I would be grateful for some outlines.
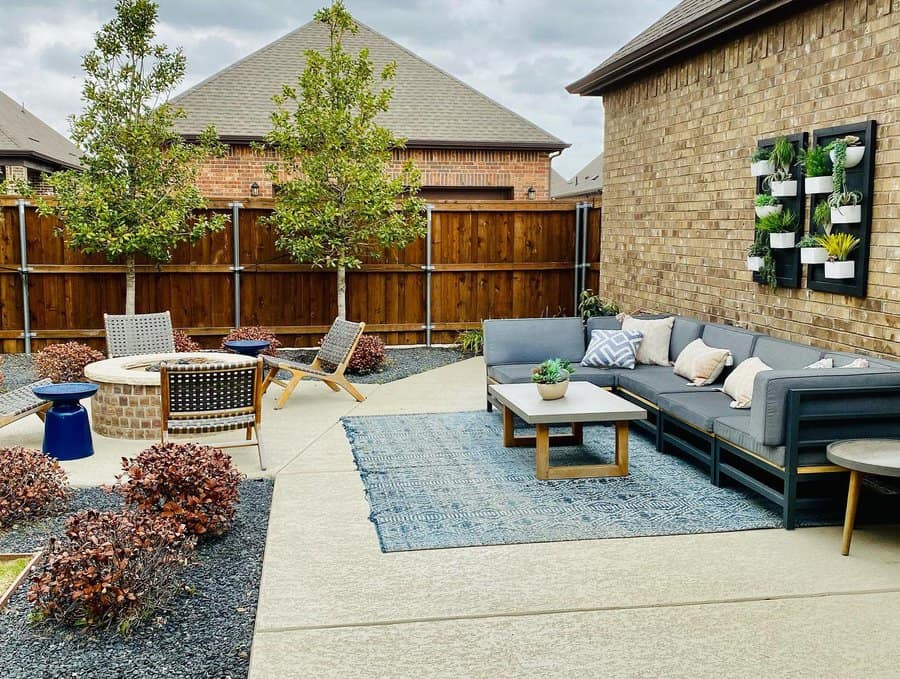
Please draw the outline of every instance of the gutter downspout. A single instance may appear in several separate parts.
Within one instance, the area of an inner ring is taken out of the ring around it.
[[[243,268],[240,264],[239,214],[239,210],[244,206],[239,202],[232,202],[228,204],[232,209],[233,245],[233,266],[232,266],[234,285],[234,328],[240,328],[240,273]]]
[[[552,159],[561,155],[564,149],[562,149],[557,151],[549,153],[548,156],[548,197],[553,200],[552,191]]]
[[[25,214],[26,200],[21,198],[17,200],[20,244],[20,266],[19,270],[21,279],[23,308],[23,328],[24,348],[25,354],[31,354],[31,339],[32,335],[31,331],[30,312],[29,289],[29,270],[27,260],[27,247]]]

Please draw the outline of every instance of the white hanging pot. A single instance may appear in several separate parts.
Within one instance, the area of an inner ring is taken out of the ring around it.
[[[761,219],[769,215],[774,214],[782,213],[783,205],[766,205],[764,206],[756,206],[755,209],[756,216]]]
[[[788,232],[784,233],[769,233],[770,241],[770,247],[774,249],[782,249],[793,248],[795,244],[795,232]]]
[[[776,181],[771,181],[771,195],[775,197],[796,197],[799,183],[795,180],[791,180],[782,182]]]
[[[746,262],[746,266],[747,270],[754,272],[760,271],[763,265],[764,258],[759,256],[748,256]]]
[[[865,151],[865,146],[847,146],[846,153],[845,168],[852,168],[858,165],[864,157]],[[829,154],[831,160],[833,164],[836,162],[836,154],[833,149]]]
[[[824,274],[826,278],[835,279],[844,279],[853,278],[855,274],[855,260],[849,260],[847,261],[841,261],[825,262]]]
[[[827,262],[827,251],[822,247],[810,247],[806,248],[800,248],[802,264],[822,264]]]
[[[824,194],[833,192],[833,177],[829,175],[830,176],[808,177],[805,178],[805,192],[809,194]]]
[[[774,166],[771,160],[763,160],[751,162],[751,175],[755,177],[762,176],[766,176],[772,174],[774,171]]]
[[[839,208],[831,208],[831,220],[832,224],[859,223],[861,220],[861,205],[846,205]]]

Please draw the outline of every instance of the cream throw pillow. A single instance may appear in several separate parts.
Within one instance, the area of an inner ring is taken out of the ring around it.
[[[741,409],[746,409],[751,407],[754,382],[756,374],[773,369],[756,357],[751,357],[741,362],[725,380],[722,390],[734,399],[730,404],[730,408]]]
[[[644,339],[639,346],[636,357],[637,363],[652,365],[670,366],[669,355],[669,345],[675,317],[670,317],[659,319],[637,319],[622,313],[618,318],[622,326],[622,330],[629,330],[642,333]]]
[[[730,350],[711,347],[705,344],[702,339],[698,338],[687,345],[677,357],[674,368],[674,373],[690,380],[693,386],[702,386],[714,383],[719,377],[731,356]]]

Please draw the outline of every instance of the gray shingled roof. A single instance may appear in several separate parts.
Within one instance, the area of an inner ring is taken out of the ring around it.
[[[603,154],[601,153],[590,161],[562,186],[557,186],[555,190],[551,181],[551,198],[559,198],[574,197],[596,193],[602,191],[603,185]]]
[[[367,46],[377,71],[393,59],[399,67],[393,85],[395,91],[390,110],[379,118],[379,123],[408,140],[408,145],[464,145],[488,148],[536,148],[544,150],[558,150],[568,146],[564,142],[368,27],[360,24],[358,34],[345,36],[345,48],[354,53]],[[270,114],[274,108],[271,99],[284,83],[293,84],[305,65],[303,50],[327,48],[327,28],[316,22],[310,22],[221,71],[173,99],[188,115],[178,123],[178,131],[187,136],[195,135],[211,123],[223,139],[260,139],[271,129]]]
[[[0,91],[0,156],[27,157],[66,167],[79,167],[80,150],[73,143],[31,113],[24,109],[22,105]]]

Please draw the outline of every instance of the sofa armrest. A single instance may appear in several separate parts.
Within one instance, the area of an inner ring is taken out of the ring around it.
[[[483,321],[484,341],[484,361],[487,366],[510,364],[539,363],[547,359],[557,357],[573,362],[581,362],[585,350],[583,325],[580,318],[569,317],[565,318],[550,318],[514,319],[492,319]]]

